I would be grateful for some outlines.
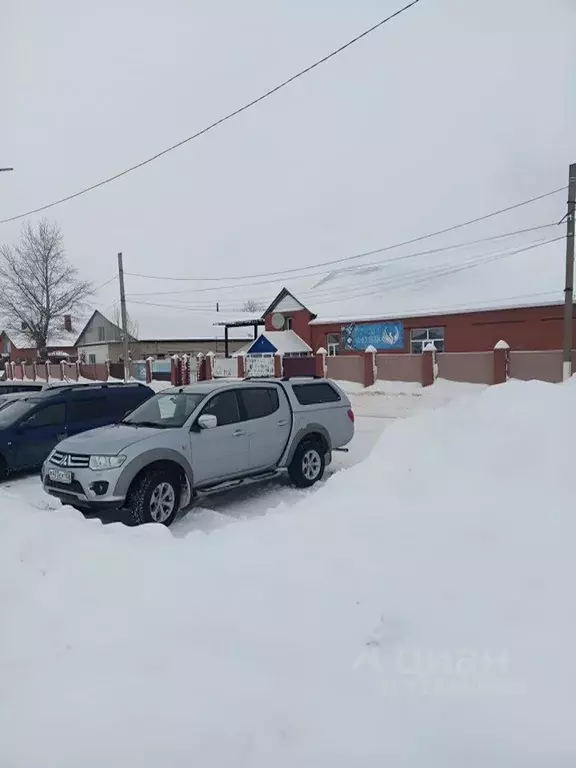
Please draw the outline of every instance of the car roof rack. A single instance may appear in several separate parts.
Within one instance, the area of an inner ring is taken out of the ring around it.
[[[104,389],[128,386],[147,386],[141,382],[98,382],[69,382],[61,384],[57,382],[38,392],[40,394],[49,392],[52,393],[56,393],[75,390],[82,391],[89,389]]]
[[[301,374],[299,375],[289,375],[282,377],[281,381],[289,381],[292,379],[310,379],[317,380],[325,377],[315,374]]]

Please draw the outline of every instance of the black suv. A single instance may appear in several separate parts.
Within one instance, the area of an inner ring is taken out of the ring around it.
[[[0,479],[4,479],[9,472],[39,468],[55,445],[68,436],[119,421],[127,412],[132,410],[154,395],[153,389],[139,383],[111,384],[60,385],[15,398],[7,407],[0,409]]]

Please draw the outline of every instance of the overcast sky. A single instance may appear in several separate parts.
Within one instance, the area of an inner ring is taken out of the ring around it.
[[[336,58],[239,117],[125,178],[46,212],[62,226],[69,256],[84,276],[99,284],[115,273],[117,252],[123,250],[127,271],[193,277],[245,274],[317,263],[425,233],[566,184],[568,163],[576,160],[575,0],[422,0],[419,4]],[[401,6],[404,0],[128,0],[0,0],[0,111],[0,166],[15,166],[14,174],[0,174],[0,219],[26,211],[102,179],[184,137],[284,79]],[[531,226],[565,211],[563,195],[536,210],[526,207],[506,224]],[[184,286],[128,278],[127,292],[177,289]],[[0,242],[16,242],[21,222],[0,226]],[[116,284],[98,293],[96,304],[103,309],[116,298]]]

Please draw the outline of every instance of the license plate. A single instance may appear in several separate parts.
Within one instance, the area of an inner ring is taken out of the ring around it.
[[[48,474],[49,479],[52,481],[66,484],[70,484],[72,481],[72,472],[68,470],[49,469]]]

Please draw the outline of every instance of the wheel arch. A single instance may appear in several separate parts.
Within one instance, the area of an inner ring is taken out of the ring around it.
[[[331,451],[331,443],[330,436],[326,428],[319,424],[310,424],[300,430],[294,435],[289,448],[282,463],[284,466],[288,466],[291,462],[296,451],[303,442],[309,440],[317,440],[322,444],[326,452]]]
[[[136,480],[140,478],[144,472],[160,468],[173,469],[179,472],[183,479],[187,480],[192,490],[193,486],[193,475],[192,468],[186,458],[176,451],[169,449],[161,449],[148,452],[136,457],[124,470],[117,481],[114,491],[114,496],[126,497]]]

